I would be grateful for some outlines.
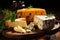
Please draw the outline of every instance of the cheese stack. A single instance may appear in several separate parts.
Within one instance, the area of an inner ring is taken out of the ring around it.
[[[45,9],[37,8],[28,8],[30,9],[26,8],[25,9],[21,9],[17,10],[17,14],[18,12],[17,17],[18,18],[22,18],[20,17],[25,18],[27,18],[25,19],[29,22],[33,21],[33,17],[36,15],[46,15],[46,10]]]
[[[51,29],[53,27],[54,27],[55,20],[54,22],[55,16],[47,17],[49,16],[43,16],[37,15],[34,17],[34,21],[35,25],[37,25],[40,30],[49,29],[47,28]]]

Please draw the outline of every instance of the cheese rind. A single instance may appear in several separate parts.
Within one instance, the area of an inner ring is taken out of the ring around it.
[[[37,15],[34,17],[34,21],[35,25],[37,25],[40,30],[46,29],[49,28],[49,29],[53,27],[54,27],[55,19],[54,21],[55,17],[56,16],[47,17],[49,16],[41,16]]]
[[[18,18],[26,18],[28,22],[32,22],[34,19],[32,18],[36,15],[46,15],[46,10],[45,9],[37,8],[28,8],[30,9],[26,8],[25,9],[21,9],[17,10],[17,14],[18,12],[17,17]]]

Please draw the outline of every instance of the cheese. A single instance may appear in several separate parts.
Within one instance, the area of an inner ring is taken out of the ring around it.
[[[18,25],[25,28],[27,27],[26,19],[24,18],[19,18],[15,20],[14,24],[18,26]]]
[[[13,22],[12,24],[11,20],[6,20],[5,23],[6,26],[8,26],[8,28],[13,27]]]
[[[6,20],[5,24],[7,25],[5,26],[11,27],[15,27],[19,25],[20,26],[26,28],[27,26],[26,19],[24,18],[18,18],[17,20],[16,18],[14,22],[11,22],[11,20]]]
[[[18,12],[17,17],[18,18],[27,18],[25,19],[29,22],[31,22],[35,19],[33,19],[35,15],[46,15],[46,10],[45,9],[37,8],[28,8],[30,9],[26,8],[25,9],[21,9],[17,10],[17,14]]]
[[[40,30],[41,30],[54,27],[54,23],[55,21],[54,22],[55,16],[47,17],[49,16],[41,16],[43,15],[39,16],[41,15],[36,15],[34,18],[34,24],[37,25]]]
[[[18,27],[14,27],[14,31],[19,32],[21,32],[26,33],[25,29],[24,29],[20,26],[16,26]]]
[[[34,27],[34,23],[32,22],[28,25],[27,29],[32,30]]]
[[[27,28],[26,32],[29,33],[32,31],[28,29]]]

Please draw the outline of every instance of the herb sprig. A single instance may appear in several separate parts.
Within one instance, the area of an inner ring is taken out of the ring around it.
[[[8,28],[6,26],[5,23],[6,20],[11,20],[13,22],[16,18],[17,13],[14,11],[9,10],[7,9],[3,9],[5,10],[0,10],[0,15],[2,15],[0,19],[0,32],[4,31],[4,30]]]

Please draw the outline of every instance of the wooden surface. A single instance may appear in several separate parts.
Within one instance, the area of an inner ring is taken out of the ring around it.
[[[9,40],[48,40],[51,39],[51,37],[52,35],[56,35],[53,37],[54,40],[56,38],[56,40],[60,40],[60,31],[59,30],[60,28],[57,29],[49,32],[51,32],[51,34],[48,33],[46,33],[46,31],[40,31],[38,34],[37,32],[32,32],[33,33],[21,34],[21,33],[15,33],[15,36],[14,36],[14,33],[11,35],[12,32],[10,31],[8,32],[8,34],[6,34],[7,32],[4,33],[4,36],[6,40],[10,39]],[[55,33],[52,32],[55,31]],[[10,34],[9,33],[10,32]],[[29,35],[29,34],[31,34]],[[54,37],[56,37],[54,38]],[[57,31],[56,30],[57,30]],[[13,35],[13,36],[12,35]],[[19,36],[18,36],[19,35]]]
[[[15,40],[19,39],[20,40],[49,40],[51,35],[55,34],[57,39],[59,39],[60,40],[60,36],[59,33],[60,35],[59,29],[60,31],[60,27],[54,30],[37,30],[30,33],[20,33],[9,31],[7,31],[7,30],[3,32],[3,36],[7,38],[7,39],[11,39]]]
[[[56,35],[56,39],[59,40],[60,40],[60,31],[55,34]]]
[[[44,34],[41,30],[40,32],[36,31],[29,33],[20,33],[9,31],[4,31],[3,33],[4,37],[8,38],[19,39],[34,39],[39,37],[40,36],[44,35]]]

